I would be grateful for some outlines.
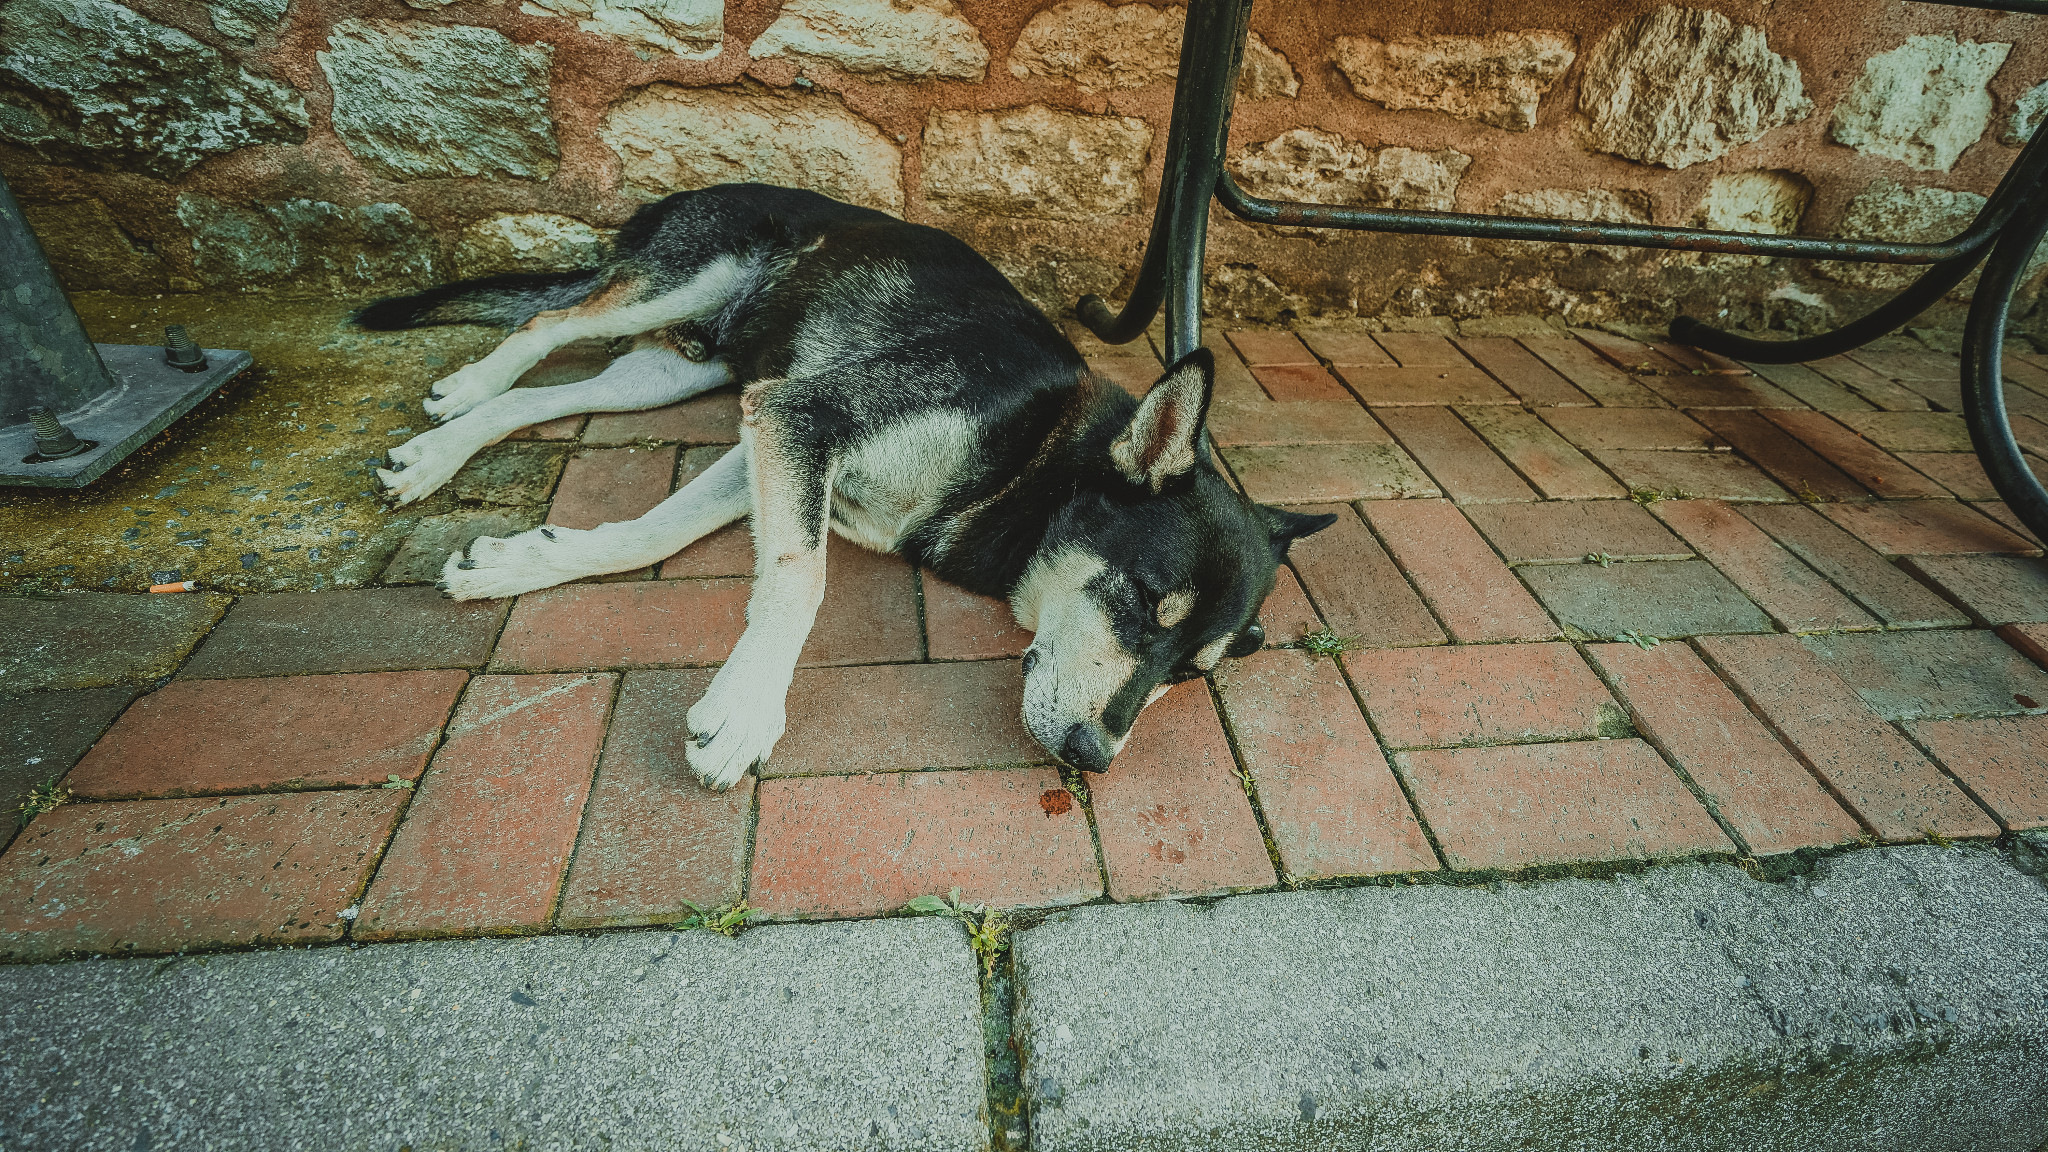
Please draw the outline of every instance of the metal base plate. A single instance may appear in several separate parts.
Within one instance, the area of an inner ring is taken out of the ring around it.
[[[99,353],[118,386],[77,411],[60,414],[60,419],[79,439],[97,442],[93,449],[74,456],[37,464],[23,463],[36,452],[32,427],[27,423],[0,429],[0,486],[79,488],[91,483],[251,363],[249,352],[206,349],[208,368],[190,373],[166,365],[162,347],[96,344]]]

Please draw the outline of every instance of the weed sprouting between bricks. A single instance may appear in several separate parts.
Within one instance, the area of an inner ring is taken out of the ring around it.
[[[1356,646],[1358,638],[1341,636],[1327,626],[1303,634],[1297,644],[1300,649],[1314,656],[1328,657],[1332,659]]]
[[[763,915],[759,910],[751,908],[744,899],[736,904],[714,910],[707,910],[693,903],[685,902],[693,913],[671,925],[671,929],[677,931],[708,930],[733,939],[753,921]]]
[[[61,783],[59,777],[53,776],[41,783],[31,787],[16,812],[19,823],[25,826],[39,814],[53,810],[69,802],[72,797],[70,790]]]
[[[929,895],[916,897],[904,906],[904,910],[913,914],[950,916],[960,921],[968,932],[970,945],[982,964],[984,982],[992,978],[996,963],[1008,946],[1008,925],[1000,913],[991,911],[984,905],[963,905],[960,899],[961,889],[953,887],[948,897]]]

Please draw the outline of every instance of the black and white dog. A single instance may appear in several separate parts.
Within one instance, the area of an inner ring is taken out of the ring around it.
[[[786,690],[824,594],[827,528],[872,549],[897,553],[966,589],[1007,600],[1035,640],[1024,658],[1024,725],[1045,748],[1070,765],[1101,771],[1122,746],[1140,710],[1173,681],[1207,673],[1223,656],[1250,654],[1264,639],[1256,615],[1291,541],[1333,520],[1253,504],[1215,470],[1202,429],[1214,379],[1211,354],[1201,349],[1172,366],[1141,401],[1090,374],[1073,344],[981,257],[949,234],[803,191],[739,183],[677,194],[639,210],[618,234],[612,259],[590,271],[486,277],[369,305],[355,320],[371,330],[473,322],[517,328],[494,352],[435,384],[423,408],[443,423],[393,450],[381,478],[400,505],[432,494],[477,451],[524,427],[568,414],[656,408],[735,381],[742,385],[740,444],[642,518],[588,530],[538,529],[505,539],[482,538],[445,564],[443,590],[460,599],[509,596],[592,575],[650,566],[724,525],[750,515],[758,565],[742,637],[689,717],[691,767],[712,787],[728,787],[768,756],[784,732]],[[597,378],[558,387],[512,390],[513,383],[552,351],[577,339],[629,337],[635,342]]]

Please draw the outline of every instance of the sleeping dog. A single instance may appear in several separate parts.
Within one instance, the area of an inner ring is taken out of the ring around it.
[[[674,195],[638,210],[617,236],[612,257],[589,271],[494,276],[373,303],[355,317],[367,329],[487,323],[516,329],[493,353],[435,383],[423,407],[440,425],[394,449],[379,475],[399,505],[421,499],[445,484],[474,453],[521,428],[568,414],[655,408],[737,381],[741,388],[740,444],[645,516],[592,529],[541,528],[504,539],[481,538],[446,562],[441,587],[457,599],[500,597],[656,563],[728,523],[750,516],[757,564],[743,636],[689,714],[688,763],[709,786],[726,788],[768,757],[785,729],[785,694],[825,591],[827,529],[873,549],[895,553],[972,592],[1005,599],[1035,640],[1023,657],[1023,723],[1036,740],[1069,766],[1102,771],[1123,745],[1140,710],[1172,683],[1262,646],[1257,614],[1291,541],[1334,521],[1248,502],[1217,472],[1202,428],[1214,381],[1211,353],[1200,349],[1170,367],[1141,401],[1091,374],[1073,344],[979,255],[947,233],[799,190],[734,183]],[[566,386],[512,390],[513,382],[558,347],[587,338],[631,338],[631,347],[594,378]]]

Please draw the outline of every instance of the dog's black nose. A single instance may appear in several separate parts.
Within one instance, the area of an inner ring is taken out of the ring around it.
[[[1241,658],[1259,651],[1265,643],[1266,634],[1261,623],[1255,620],[1240,632],[1226,650],[1226,655],[1233,658]]]
[[[1109,766],[1113,753],[1103,732],[1091,723],[1077,723],[1070,729],[1063,743],[1060,756],[1068,765],[1088,771],[1105,771]]]

